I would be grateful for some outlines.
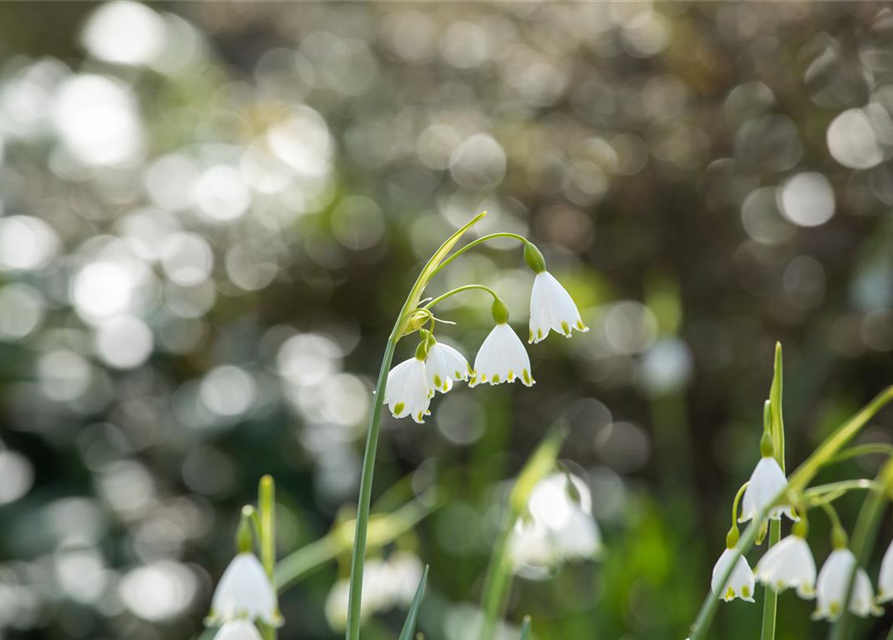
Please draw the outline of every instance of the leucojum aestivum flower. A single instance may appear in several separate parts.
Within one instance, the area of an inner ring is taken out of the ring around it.
[[[865,617],[882,614],[881,605],[893,599],[893,542],[884,555],[877,584],[877,593],[865,568],[885,507],[893,495],[893,446],[882,444],[847,446],[880,409],[893,399],[893,387],[887,389],[824,440],[789,477],[785,475],[784,426],[782,415],[782,348],[777,344],[773,381],[764,407],[760,457],[749,480],[738,491],[732,503],[732,524],[726,538],[726,547],[713,568],[710,593],[704,602],[691,631],[690,640],[704,640],[718,603],[739,600],[754,604],[756,584],[763,585],[762,640],[775,638],[778,594],[790,590],[803,599],[816,602],[812,619],[832,622],[831,640],[848,639],[853,628],[851,616]],[[887,457],[876,478],[847,480],[815,485],[813,481],[825,467],[848,459],[871,454],[883,454]],[[824,512],[831,525],[831,552],[818,571],[809,540],[809,517],[817,510]],[[833,503],[859,490],[868,492],[851,539]],[[753,546],[762,544],[768,535],[768,548],[752,570],[746,556]],[[790,534],[781,539],[783,520],[791,522]],[[742,536],[738,523],[750,523]]]
[[[407,602],[413,594],[402,587],[383,600],[379,588],[365,607],[363,599],[373,474],[383,406],[396,418],[423,423],[437,394],[449,393],[456,385],[467,381],[469,387],[519,382],[530,388],[535,382],[527,349],[511,325],[508,307],[494,290],[479,283],[460,286],[432,299],[423,296],[433,277],[463,253],[488,240],[507,237],[521,243],[526,264],[535,273],[530,300],[528,335],[531,345],[544,341],[551,331],[570,338],[573,332],[588,331],[571,296],[548,270],[542,253],[528,238],[512,233],[495,233],[480,237],[453,251],[460,239],[484,216],[483,212],[447,239],[426,263],[404,302],[386,345],[369,419],[352,548],[350,581],[336,584],[325,607],[332,626],[346,626],[346,640],[358,640],[363,615],[398,601]],[[596,556],[601,547],[601,535],[591,513],[591,497],[585,484],[567,472],[548,476],[555,465],[561,438],[548,437],[522,472],[513,495],[510,524],[495,552],[484,595],[490,603],[481,638],[488,640],[504,589],[506,567],[518,573],[551,567],[572,559]],[[277,603],[277,590],[294,581],[310,562],[319,562],[312,549],[299,558],[300,550],[276,565],[274,548],[275,526],[272,477],[261,480],[257,510],[245,506],[237,538],[237,554],[217,586],[207,624],[219,627],[218,640],[272,640],[283,621]],[[479,290],[491,295],[493,327],[481,345],[472,365],[460,351],[436,339],[436,329],[445,323],[434,315],[435,306],[454,295]],[[401,638],[411,638],[427,574],[426,569],[420,577]],[[392,576],[398,563],[415,580],[420,571],[412,560],[374,561],[369,568]],[[391,366],[398,342],[416,334],[415,353],[395,366]],[[389,529],[392,533],[412,526],[412,518],[395,512]],[[342,616],[341,605],[347,599],[346,615]],[[332,543],[344,538],[333,534]]]

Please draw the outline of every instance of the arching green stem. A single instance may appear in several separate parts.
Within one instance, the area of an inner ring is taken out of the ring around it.
[[[437,304],[455,295],[466,291],[475,290],[480,290],[485,291],[491,295],[496,300],[501,300],[497,293],[492,289],[486,286],[479,284],[470,284],[468,285],[460,286],[433,299],[422,307],[423,310],[429,310]]]
[[[457,250],[452,254],[441,262],[439,266],[433,271],[432,276],[438,273],[454,260],[467,251],[487,241],[498,238],[512,238],[524,244],[529,242],[526,238],[518,234],[507,232],[500,232],[483,236],[478,238]]]
[[[802,494],[802,501],[806,507],[817,507],[823,504],[833,502],[850,491],[857,490],[870,490],[875,487],[875,482],[868,479],[858,479],[854,480],[841,481],[813,487],[809,489]]]

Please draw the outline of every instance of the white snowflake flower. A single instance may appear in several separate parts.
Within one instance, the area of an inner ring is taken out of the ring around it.
[[[720,582],[728,569],[736,552],[734,549],[727,548],[723,552],[714,566],[712,576],[712,590],[718,597],[726,602],[739,598],[748,602],[754,602],[753,595],[755,591],[755,583],[754,574],[744,556],[738,554],[733,570],[728,580],[723,586]]]
[[[795,588],[797,593],[801,598],[810,599],[815,597],[816,568],[814,559],[806,540],[798,535],[792,534],[768,549],[765,555],[759,561],[754,572],[757,581],[780,592],[788,588]]]
[[[522,342],[507,323],[498,323],[484,341],[475,359],[474,374],[468,386],[472,387],[485,382],[493,385],[520,379],[527,387],[532,386],[535,382],[532,376],[529,357]]]
[[[443,393],[448,392],[455,381],[467,381],[473,373],[471,367],[463,355],[453,347],[440,342],[437,342],[428,349],[426,364],[429,387]]]
[[[573,329],[583,332],[590,330],[583,323],[578,309],[570,295],[554,276],[547,271],[541,271],[535,276],[530,303],[529,343],[537,343],[545,339],[551,330],[570,338]]]
[[[816,591],[817,597],[817,607],[812,617],[815,619],[836,620],[843,611],[843,603],[856,560],[855,555],[847,548],[838,548],[831,553],[819,573]],[[870,614],[879,615],[883,612],[875,603],[875,598],[871,582],[864,569],[857,568],[849,605],[850,612],[861,617],[866,617]]]
[[[211,611],[208,620],[209,624],[218,624],[238,619],[246,619],[250,621],[260,620],[269,625],[278,626],[282,621],[278,608],[277,598],[273,585],[256,556],[250,552],[238,553],[226,569],[213,595]]]
[[[429,407],[431,399],[435,392],[429,385],[425,362],[417,357],[413,357],[395,366],[389,373],[384,396],[384,402],[389,408],[394,418],[403,418],[410,415],[416,423],[423,423],[425,415],[430,415]]]
[[[751,476],[743,497],[742,512],[739,522],[745,522],[754,518],[774,501],[781,492],[787,488],[788,483],[784,473],[774,457],[764,456],[756,466]],[[783,514],[793,521],[800,520],[793,513],[790,506],[781,505],[772,509],[769,518],[779,520]]]

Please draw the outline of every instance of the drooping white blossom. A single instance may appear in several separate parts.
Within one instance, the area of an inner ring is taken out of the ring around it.
[[[214,637],[214,640],[262,640],[262,637],[254,623],[244,619],[229,621],[223,625]]]
[[[780,592],[788,588],[795,588],[797,593],[801,598],[810,599],[815,597],[816,568],[814,559],[810,549],[805,539],[793,533],[768,549],[765,555],[759,561],[754,572],[757,581]]]
[[[855,555],[847,548],[839,548],[831,553],[819,572],[816,590],[817,600],[817,608],[813,615],[814,619],[836,620],[843,611],[843,604],[856,561]],[[883,612],[877,607],[871,581],[863,568],[857,568],[855,576],[849,606],[850,612],[861,617],[866,617],[870,614],[879,615]]]
[[[521,340],[507,323],[498,323],[484,341],[475,359],[474,374],[469,386],[475,386],[482,383],[488,383],[492,385],[508,382],[513,382],[518,378],[528,387],[533,385],[535,381],[532,376],[529,357]]]
[[[744,556],[739,554],[733,549],[726,548],[717,561],[713,569],[711,586],[714,593],[721,599],[728,602],[738,598],[748,602],[754,602],[753,595],[755,591],[755,583],[754,574]],[[738,555],[730,576],[725,585],[721,583],[722,578],[728,570],[733,559],[736,554]]]
[[[473,372],[465,357],[454,348],[441,342],[437,342],[428,349],[426,361],[426,365],[429,387],[443,393],[448,392],[455,381],[467,381]]]
[[[573,329],[583,332],[589,331],[582,321],[578,308],[570,295],[554,276],[547,271],[541,271],[535,276],[530,303],[529,343],[537,343],[545,339],[551,330],[570,338]]]
[[[425,415],[430,415],[429,407],[431,398],[435,395],[434,389],[429,386],[425,362],[417,357],[413,357],[395,366],[389,373],[384,397],[384,401],[395,418],[410,416],[418,423],[423,423]]]
[[[532,491],[527,506],[527,517],[519,519],[512,531],[509,541],[509,557],[516,572],[531,577],[545,576],[552,569],[565,562],[583,559],[597,558],[603,549],[601,533],[591,511],[592,500],[589,488],[579,477],[562,473],[556,473],[539,482]]]
[[[745,522],[757,517],[759,513],[769,506],[788,485],[785,475],[775,458],[770,456],[764,456],[757,464],[751,476],[743,497],[742,512],[739,522]],[[794,521],[798,520],[789,506],[783,505],[772,508],[769,518],[779,520],[783,514]]]
[[[277,626],[281,623],[276,593],[270,580],[256,556],[250,552],[242,552],[235,557],[225,571],[213,595],[211,611],[208,620],[209,624],[219,624],[238,619],[259,620],[267,624]]]
[[[879,604],[893,600],[893,542],[891,542],[884,555],[881,565],[878,581],[878,588],[877,601]]]

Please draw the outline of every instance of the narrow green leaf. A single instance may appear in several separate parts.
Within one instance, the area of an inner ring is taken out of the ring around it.
[[[783,356],[781,342],[776,342],[773,379],[770,389],[769,402],[770,400],[771,432],[775,449],[775,456],[783,470],[785,470],[785,451],[784,426],[782,408],[783,380]]]
[[[419,608],[423,599],[429,568],[426,566],[407,616],[403,629],[398,640],[411,640],[415,632]]]
[[[528,640],[530,632],[530,628],[531,620],[530,616],[525,616],[519,638],[519,640]]]

